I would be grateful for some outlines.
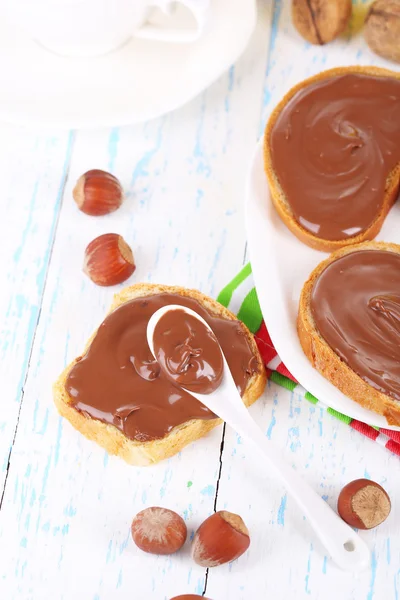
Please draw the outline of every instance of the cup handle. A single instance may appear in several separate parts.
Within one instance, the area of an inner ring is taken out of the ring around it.
[[[165,27],[150,23],[144,23],[134,34],[135,37],[152,40],[180,43],[189,43],[197,40],[203,32],[207,18],[210,6],[210,0],[180,0],[176,2],[172,0],[154,0],[151,7],[158,7],[167,15],[172,15],[176,4],[180,4],[188,8],[191,12],[196,20],[196,24],[191,27]]]

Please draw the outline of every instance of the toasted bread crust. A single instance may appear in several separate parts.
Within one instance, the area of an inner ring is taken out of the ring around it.
[[[54,401],[60,414],[69,420],[72,425],[87,438],[96,442],[110,454],[118,455],[131,465],[144,466],[156,463],[177,453],[185,446],[203,436],[222,422],[220,419],[206,420],[195,419],[175,427],[165,438],[142,442],[129,439],[118,428],[81,414],[71,403],[71,399],[65,389],[66,380],[70,371],[77,362],[76,358],[62,373],[53,386]],[[189,290],[181,287],[150,284],[137,284],[124,289],[115,295],[109,313],[123,304],[136,298],[163,293],[170,293],[192,298],[198,301],[213,314],[232,320],[236,320],[235,316],[227,309],[214,300],[195,290]],[[267,379],[265,369],[254,338],[247,328],[244,328],[250,345],[258,361],[259,370],[250,380],[243,396],[244,403],[249,407],[263,393]],[[85,346],[85,352],[96,335],[95,331]]]
[[[400,425],[400,403],[371,386],[344,363],[317,331],[311,311],[311,296],[313,288],[315,282],[328,265],[344,255],[354,252],[365,250],[383,250],[400,254],[400,245],[381,242],[367,242],[343,248],[335,252],[327,259],[321,262],[313,271],[303,287],[300,298],[297,327],[299,337],[303,350],[313,367],[347,396],[365,408],[385,416],[389,425]]]
[[[291,98],[299,91],[312,84],[332,77],[349,74],[361,74],[374,76],[389,77],[400,79],[400,73],[378,67],[353,66],[334,68],[320,73],[301,82],[292,88],[275,108],[268,121],[264,136],[264,164],[273,203],[280,217],[292,233],[302,242],[315,249],[327,252],[331,252],[347,246],[374,239],[379,232],[390,209],[396,200],[400,186],[400,162],[387,177],[384,199],[381,210],[369,228],[357,236],[335,241],[322,239],[303,228],[295,219],[290,208],[273,167],[270,141],[273,128],[279,115]]]

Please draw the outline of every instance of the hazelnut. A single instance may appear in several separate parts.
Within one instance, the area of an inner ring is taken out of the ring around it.
[[[341,518],[352,527],[365,530],[373,528],[384,522],[390,513],[391,507],[391,503],[388,495],[384,489],[376,482],[365,479],[359,479],[351,482],[344,487],[340,493],[338,500],[338,512]]]
[[[78,180],[73,191],[73,197],[79,209],[86,214],[93,216],[98,216],[108,214],[118,209],[122,203],[123,199],[123,192],[121,184],[116,177],[111,174],[101,170],[90,170],[83,174]]]
[[[176,596],[170,599],[173,600],[199,600],[197,599],[204,600],[209,600],[209,599],[199,595],[193,594],[188,594],[184,595]]]
[[[120,235],[113,233],[109,233],[100,236],[91,241],[85,250],[84,265],[84,271],[94,283],[100,286],[109,286],[118,284],[123,282],[131,276],[135,270],[135,265],[132,250]]]
[[[250,544],[249,532],[241,517],[227,511],[219,511],[214,514],[204,521],[195,534],[192,546],[192,556],[195,562],[201,566],[206,567],[212,567],[221,565],[234,560],[241,556],[248,548]]]
[[[292,7],[292,15],[293,23],[300,35],[308,41],[313,44],[323,45],[335,39],[345,30],[350,20],[352,9],[352,0],[293,0]]]
[[[133,520],[131,527],[132,537],[135,544],[143,551],[153,554],[168,555],[176,552],[184,545],[187,535],[187,529],[184,521],[178,514],[171,510],[158,507],[151,507],[143,510],[137,514]]]
[[[364,34],[369,47],[377,54],[387,59],[400,63],[400,0],[376,0],[371,6],[366,18]]]

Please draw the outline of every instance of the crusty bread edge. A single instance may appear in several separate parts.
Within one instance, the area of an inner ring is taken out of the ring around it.
[[[87,438],[96,442],[110,454],[117,455],[130,464],[140,466],[145,466],[156,463],[175,454],[181,450],[188,444],[202,437],[223,421],[219,419],[207,420],[192,420],[176,427],[164,438],[145,442],[141,442],[127,438],[118,428],[86,416],[75,409],[65,389],[65,382],[70,371],[79,359],[75,359],[61,374],[53,386],[54,401],[59,412],[65,418],[81,433]],[[232,320],[236,320],[235,315],[216,301],[195,290],[191,290],[175,286],[169,286],[145,283],[131,286],[124,289],[115,295],[109,313],[123,304],[135,298],[164,293],[170,293],[192,298],[198,301],[213,314]],[[264,390],[267,378],[265,369],[254,338],[248,329],[243,325],[248,341],[258,361],[259,372],[253,375],[249,382],[243,397],[244,405],[249,406],[257,400]],[[84,352],[90,345],[96,334],[95,331],[87,342]]]
[[[299,91],[314,83],[333,77],[352,73],[395,78],[400,79],[400,73],[374,66],[351,66],[349,67],[338,67],[324,71],[301,82],[292,88],[279,103],[273,111],[266,126],[264,137],[264,166],[269,185],[272,201],[281,219],[292,233],[302,242],[315,249],[327,252],[331,252],[343,247],[374,239],[379,232],[388,213],[397,198],[400,185],[400,163],[392,170],[387,179],[384,199],[381,210],[370,227],[360,234],[345,240],[330,241],[320,238],[305,229],[296,221],[288,204],[273,167],[272,156],[270,141],[273,128],[279,115],[291,98]]]
[[[372,387],[343,362],[340,358],[321,336],[316,328],[311,311],[311,296],[314,284],[320,275],[328,265],[344,255],[362,250],[384,250],[400,254],[400,245],[381,242],[366,242],[361,244],[343,248],[335,252],[328,258],[320,263],[313,271],[304,285],[300,297],[297,327],[299,339],[304,352],[315,369],[347,396],[365,408],[385,416],[389,425],[400,425],[400,403]]]

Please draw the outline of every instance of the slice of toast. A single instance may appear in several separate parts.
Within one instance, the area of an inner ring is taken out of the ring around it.
[[[118,428],[85,415],[78,411],[71,402],[71,399],[66,390],[65,385],[69,372],[76,363],[76,358],[63,372],[55,383],[53,390],[55,403],[60,414],[69,420],[72,425],[87,438],[96,442],[109,453],[119,456],[132,465],[144,466],[156,463],[177,453],[185,446],[203,436],[223,421],[219,419],[205,420],[195,419],[175,427],[170,433],[163,438],[144,442],[140,442],[126,437]],[[231,320],[237,320],[231,312],[216,301],[195,290],[190,290],[180,287],[176,287],[153,284],[137,284],[126,288],[114,296],[110,312],[127,302],[136,298],[165,293],[177,294],[195,299],[213,315],[219,316]],[[243,396],[243,401],[248,407],[257,400],[264,390],[267,378],[265,368],[253,336],[243,324],[243,329],[253,352],[258,362],[258,372],[253,375],[249,381]],[[96,334],[96,331],[88,341],[84,351],[89,347]]]
[[[367,242],[338,250],[316,267],[303,287],[300,298],[297,326],[299,338],[304,352],[315,369],[347,396],[365,408],[373,411],[386,417],[388,424],[400,426],[400,403],[382,392],[371,386],[347,365],[342,360],[326,342],[316,328],[311,309],[311,296],[314,284],[319,276],[330,263],[347,254],[364,250],[383,250],[400,254],[400,245],[381,242]]]
[[[320,73],[301,82],[292,88],[284,97],[276,107],[269,118],[264,135],[264,166],[269,185],[272,201],[281,219],[292,233],[302,242],[315,249],[327,252],[331,252],[343,247],[374,239],[379,232],[388,213],[397,198],[400,185],[400,162],[387,177],[384,197],[381,209],[372,224],[362,233],[344,240],[328,240],[320,238],[301,226],[295,218],[279,182],[279,179],[273,167],[270,140],[272,131],[279,115],[287,104],[296,93],[310,85],[321,81],[325,79],[348,74],[361,74],[374,76],[400,78],[400,73],[377,67],[352,66],[334,68]]]

